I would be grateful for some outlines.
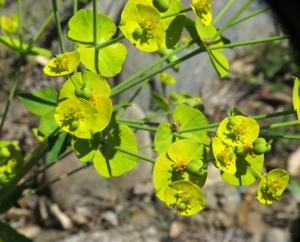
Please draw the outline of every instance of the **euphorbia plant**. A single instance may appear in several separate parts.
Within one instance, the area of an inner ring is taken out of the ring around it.
[[[261,134],[261,130],[290,125],[295,125],[299,121],[262,126],[255,120],[297,113],[299,116],[299,80],[294,78],[295,84],[293,96],[294,109],[282,112],[251,117],[246,117],[233,107],[231,114],[220,123],[209,124],[203,112],[205,106],[200,96],[193,97],[186,93],[173,92],[167,95],[168,85],[176,82],[172,76],[164,71],[170,68],[180,72],[180,63],[203,52],[207,52],[217,73],[221,77],[227,76],[229,69],[229,62],[221,50],[240,46],[285,39],[289,36],[281,36],[239,43],[232,43],[221,35],[225,29],[235,24],[235,20],[254,0],[248,0],[245,5],[217,30],[216,25],[218,21],[235,0],[230,0],[221,13],[212,21],[213,4],[206,0],[191,0],[191,8],[183,9],[180,0],[129,0],[122,11],[121,20],[118,26],[122,33],[114,39],[109,39],[116,33],[117,27],[108,16],[97,12],[97,1],[93,0],[93,9],[81,10],[77,12],[77,1],[74,0],[74,15],[68,22],[67,37],[73,43],[74,51],[65,52],[58,12],[57,0],[52,0],[53,12],[28,45],[23,42],[21,4],[19,0],[18,25],[15,17],[11,20],[1,17],[2,32],[9,36],[0,36],[0,41],[20,54],[20,61],[14,80],[14,84],[1,122],[0,134],[16,87],[21,66],[26,56],[39,54],[50,56],[49,51],[32,45],[54,14],[60,43],[61,51],[52,58],[44,69],[44,74],[52,76],[66,76],[66,81],[57,93],[51,86],[31,94],[19,94],[19,98],[32,113],[41,116],[41,124],[35,132],[37,137],[44,142],[31,154],[27,154],[27,160],[23,168],[23,158],[15,141],[5,141],[0,143],[0,183],[7,182],[0,191],[0,213],[4,213],[14,204],[35,174],[20,185],[18,183],[40,159],[48,152],[50,163],[45,170],[68,154],[74,151],[79,160],[85,163],[70,174],[86,168],[86,163],[93,164],[96,170],[104,177],[118,176],[134,168],[140,158],[154,164],[153,180],[157,196],[171,208],[175,208],[177,213],[185,216],[200,212],[206,205],[201,189],[205,184],[207,176],[207,163],[212,162],[220,171],[220,175],[224,181],[236,186],[249,185],[261,178],[257,198],[261,203],[270,204],[278,200],[285,188],[288,181],[288,172],[278,169],[261,176],[264,160],[264,153],[270,152],[272,140],[266,141],[267,135]],[[114,76],[120,72],[127,55],[126,47],[119,42],[126,38],[141,51],[158,53],[161,58],[133,76],[111,89],[104,77]],[[151,92],[151,96],[158,106],[148,117],[142,120],[121,119],[121,115],[151,78],[157,74],[163,83],[163,94]],[[159,157],[155,159],[139,154],[135,134],[130,128],[146,130],[156,132],[153,146]],[[143,83],[130,100],[123,100],[113,106],[111,98],[140,83]],[[175,54],[195,44],[199,45],[197,49],[179,59]],[[149,122],[153,117],[171,115],[173,119],[159,123]],[[178,44],[185,27],[191,37],[186,37],[183,45]],[[274,134],[274,139],[279,138],[300,139],[300,136],[279,136]],[[195,11],[194,20],[186,17],[184,12]],[[87,69],[77,73],[77,68],[80,61]],[[12,35],[18,26],[19,39],[13,39]],[[25,195],[25,197],[43,188],[39,187]],[[206,133],[213,133],[214,137],[210,140]],[[160,114],[156,113],[161,109],[166,112]],[[140,77],[153,68],[151,73]],[[211,158],[206,158],[208,149]],[[159,67],[165,61],[169,64]],[[67,151],[67,147],[72,147],[72,151]],[[260,11],[250,16],[256,16]]]

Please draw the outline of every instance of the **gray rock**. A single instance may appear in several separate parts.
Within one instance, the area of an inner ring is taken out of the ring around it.
[[[106,211],[106,212],[102,214],[102,218],[109,222],[111,225],[115,227],[119,225],[118,218],[116,214],[117,213],[115,213],[112,211]]]
[[[270,228],[272,229],[268,229],[264,237],[263,242],[288,242],[290,241],[287,234],[284,230],[277,228]]]

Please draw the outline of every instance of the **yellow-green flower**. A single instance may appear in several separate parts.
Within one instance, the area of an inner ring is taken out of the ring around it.
[[[234,151],[234,147],[226,144],[218,137],[213,137],[212,140],[212,148],[213,154],[215,158],[215,161],[213,161],[216,167],[218,167],[225,172],[229,174],[235,174],[237,169],[236,168],[236,159],[237,159],[236,155]]]
[[[177,205],[177,208],[175,212],[184,216],[189,216],[194,214],[197,213],[203,209],[204,209],[205,204],[205,200],[202,192],[200,188],[189,181],[176,181],[168,186],[165,191],[165,195],[166,203],[168,207],[173,208]]]
[[[11,17],[12,18],[9,18],[5,16],[1,16],[0,23],[1,21],[1,26],[2,30],[5,34],[10,35],[16,31],[18,27],[18,24],[19,20],[17,15],[12,14]]]
[[[258,136],[259,132],[259,126],[257,122],[253,119],[247,117],[241,116],[235,116],[233,117],[229,117],[224,119],[221,123],[218,129],[218,136],[222,141],[231,146],[241,146],[247,144],[251,144],[255,141]]]
[[[135,8],[134,6],[129,13],[126,23],[126,26],[128,33],[126,37],[132,42],[134,46],[141,50],[151,52],[155,51],[161,48],[165,41],[165,26],[164,21],[161,20],[161,15],[155,7],[141,4],[137,4]]]
[[[191,37],[183,37],[181,41],[182,41],[183,44],[187,44],[193,40]],[[187,48],[189,49],[194,47],[195,45],[195,43],[191,45]]]
[[[51,76],[60,76],[69,74],[73,72],[78,66],[80,62],[80,56],[79,52],[75,51],[71,52],[66,52],[63,54],[59,54],[55,56],[57,57],[52,58],[44,68],[44,74]]]
[[[259,184],[257,197],[256,197],[261,203],[266,204],[268,205],[273,203],[277,200],[279,200],[279,196],[282,194],[285,189],[287,185],[289,180],[289,176],[288,172],[282,169],[276,169],[271,171],[267,174],[265,173],[262,178]]]
[[[80,98],[76,99],[72,98],[69,98],[58,105],[55,110],[54,117],[58,125],[66,132],[70,133],[75,136],[79,138],[88,139],[90,138],[90,133],[88,133],[93,127],[96,123],[99,116],[98,112],[94,105],[89,102],[85,100]]]
[[[0,0],[0,4],[4,5],[5,4],[5,0]]]
[[[4,141],[0,142],[0,184],[8,182],[16,173],[22,169],[24,163],[23,156],[18,145],[18,141]]]
[[[294,109],[297,113],[297,116],[300,123],[300,83],[298,78],[297,77],[293,77],[294,82],[293,97],[293,103]]]
[[[58,97],[58,106],[62,102],[70,98],[75,99],[78,97],[75,94],[75,87],[73,84],[74,81],[77,86],[88,85],[91,87],[92,95],[91,99],[87,101],[94,106],[99,114],[99,116],[96,123],[91,130],[90,136],[97,132],[102,131],[109,123],[111,118],[112,110],[112,103],[110,98],[109,98],[111,91],[110,87],[105,79],[99,75],[88,71],[84,71],[76,73],[72,76],[73,83],[69,78],[61,88]],[[86,133],[86,138],[88,135]]]
[[[158,76],[161,81],[166,84],[175,84],[176,82],[176,81],[173,76],[167,73],[160,73]]]
[[[196,15],[198,20],[202,22],[205,26],[209,26],[211,23],[212,19],[212,15],[211,13],[213,12],[211,8],[211,4],[214,3],[209,1],[211,0],[193,0],[193,4],[191,4],[191,6],[193,10]]]

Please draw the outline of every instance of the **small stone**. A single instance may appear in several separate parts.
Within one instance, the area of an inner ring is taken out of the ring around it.
[[[281,229],[277,228],[270,228],[272,229],[268,229],[264,237],[263,242],[289,242],[289,239],[285,231]]]
[[[37,237],[41,232],[41,228],[39,226],[35,225],[25,225],[27,226],[19,227],[17,230],[17,232],[25,236],[30,239],[33,239]]]
[[[119,225],[118,219],[116,213],[115,213],[112,211],[108,211],[102,214],[102,218],[109,222],[111,225],[115,227]]]
[[[171,224],[169,234],[170,238],[175,239],[179,237],[183,232],[184,230],[184,226],[181,222],[177,221],[173,221]]]
[[[154,236],[158,235],[157,234],[157,229],[153,226],[151,226],[149,227],[141,233],[143,234],[143,235],[148,237],[149,235],[149,237]]]
[[[290,155],[288,159],[288,165],[287,170],[291,176],[293,176],[298,177],[300,174],[300,164],[299,160],[300,154],[300,147]]]

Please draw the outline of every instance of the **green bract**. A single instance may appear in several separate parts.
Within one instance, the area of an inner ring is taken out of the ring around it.
[[[229,123],[230,119],[229,117],[224,119],[221,123],[218,129],[218,137],[224,142],[229,145],[236,146],[240,146],[246,144],[252,144],[257,137],[258,137],[259,131],[259,126],[257,122],[253,119],[247,117],[241,116],[234,116],[238,121],[238,125],[232,125]]]
[[[58,105],[56,109],[54,115],[55,120],[60,127],[66,132],[70,133],[78,138],[89,139],[91,135],[88,131],[90,131],[96,123],[99,116],[98,112],[94,105],[87,101],[83,99],[79,98],[80,99],[69,98]],[[72,129],[71,125],[74,120],[79,121],[79,125],[78,129]]]
[[[276,169],[271,171],[267,174],[265,173],[262,178],[259,184],[257,197],[256,197],[261,203],[269,205],[270,204],[274,203],[276,199],[279,200],[278,197],[282,194],[285,189],[287,185],[289,180],[289,176],[288,172],[282,169]]]
[[[225,143],[218,137],[213,137],[212,140],[212,146],[213,154],[215,158],[215,161],[213,161],[216,167],[218,167],[223,171],[230,174],[235,174],[236,170],[236,160],[237,158],[233,148],[235,148],[229,146]]]
[[[0,36],[0,42],[1,42],[10,48],[16,51],[19,51],[20,49],[20,41],[17,39],[12,39],[11,37],[5,36]],[[28,54],[31,55],[40,55],[44,56],[49,57],[52,55],[51,51],[48,50],[40,47],[34,47],[36,46],[32,47]],[[22,47],[23,49],[27,49],[28,48],[28,44],[22,43]]]
[[[96,170],[104,177],[119,176],[124,173],[129,171],[135,167],[139,159],[139,158],[133,156],[122,152],[121,151],[117,151],[111,147],[104,144],[97,150],[94,159],[94,165]],[[133,152],[138,153],[136,139],[134,134],[132,130],[127,126],[122,124],[115,127],[113,133],[105,140],[113,145],[121,147]]]
[[[0,184],[9,182],[11,178],[13,178],[17,172],[19,172],[23,167],[24,162],[22,153],[18,145],[18,141],[1,141],[0,144]]]
[[[192,183],[188,181],[177,181],[168,186],[167,187],[165,191],[165,200],[168,207],[173,208],[177,205],[178,205],[177,209],[175,212],[177,211],[180,214],[184,216],[188,216],[197,213],[203,209],[205,205],[205,200],[202,192],[200,188]]]
[[[193,0],[193,6],[191,3],[191,6],[193,10],[196,15],[198,20],[206,26],[208,26],[210,25],[212,20],[212,16],[211,12],[213,12],[211,9],[211,4],[210,0]]]
[[[52,58],[44,68],[44,74],[51,76],[60,76],[69,74],[75,71],[75,70],[78,66],[80,62],[80,55],[78,51],[74,51],[72,52],[66,52],[63,54],[59,54],[54,58]]]
[[[212,63],[216,71],[220,77],[224,77],[228,74],[229,70],[229,63],[226,57],[221,53],[217,51],[207,49],[212,45],[223,45],[223,42],[221,36],[217,37],[215,41],[211,43],[210,38],[217,32],[213,25],[208,26],[210,27],[205,27],[198,19],[196,22],[196,27],[198,34],[200,37],[203,43],[203,45],[206,49],[208,53]]]
[[[183,7],[179,0],[172,0],[169,7],[168,11],[162,14],[157,11],[155,7],[153,7],[152,0],[129,0],[126,5],[122,13],[121,17],[121,21],[119,27],[125,36],[138,48],[144,51],[152,52],[158,50],[162,47],[166,49],[169,49],[175,46],[178,42],[181,36],[183,30],[185,19],[185,14],[181,14],[171,17],[164,19],[160,19],[164,16],[183,10]],[[142,36],[134,36],[133,33],[136,28],[144,28],[144,32]],[[143,5],[144,7],[140,6],[138,10],[138,5]],[[153,30],[154,35],[151,34]],[[149,37],[147,39],[147,33]],[[149,10],[150,12],[146,11]]]
[[[175,126],[178,126],[178,130],[188,128],[194,127],[196,126],[207,125],[207,120],[203,113],[196,109],[186,106],[188,105],[181,104],[176,107],[173,114],[173,118]],[[159,155],[168,151],[168,147],[172,144],[173,137],[172,130],[172,125],[164,121],[160,123],[160,124],[157,130],[154,141],[154,145],[155,149]],[[181,134],[190,138],[204,142],[206,135],[206,130],[200,130],[196,131],[188,132]],[[180,140],[177,137],[176,140]]]
[[[93,28],[93,10],[90,9],[86,10],[82,9],[76,14],[72,17],[68,24],[67,35],[70,41],[76,44],[82,46],[77,49],[81,56],[81,61],[84,66],[89,70],[104,76],[114,76],[120,72],[124,61],[126,59],[127,51],[126,47],[120,43],[115,44],[102,48],[98,47],[94,48],[85,46],[90,46],[94,45]],[[97,44],[102,44],[110,39],[116,32],[116,27],[111,18],[107,16],[97,12]]]
[[[300,83],[298,78],[297,77],[293,77],[294,82],[293,95],[293,105],[294,109],[297,113],[297,116],[300,123]]]
[[[185,172],[185,167],[189,164],[191,160],[196,159],[202,160],[206,159],[206,151],[203,145],[195,141],[191,140],[185,139],[176,142],[170,145],[167,152],[160,155],[155,164],[153,174],[153,178],[154,186],[156,189],[156,195],[160,200],[165,201],[164,193],[167,186],[175,181],[184,180],[190,181],[200,187],[202,187],[205,183],[207,175],[207,166],[205,165],[203,166],[204,174],[201,176],[190,175]]]

